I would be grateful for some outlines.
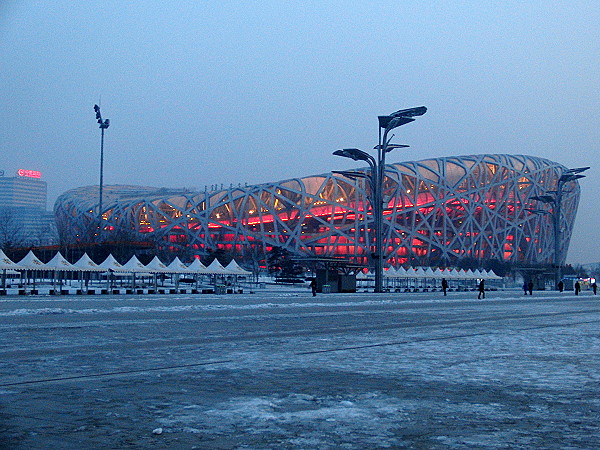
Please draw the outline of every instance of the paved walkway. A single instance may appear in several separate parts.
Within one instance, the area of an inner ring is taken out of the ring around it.
[[[600,448],[600,298],[585,292],[576,298],[572,293],[541,292],[525,297],[519,292],[490,292],[485,300],[477,301],[476,293],[424,294],[337,294],[313,296],[306,290],[224,296],[200,295],[104,296],[37,298],[7,297],[0,300],[0,448],[359,448]]]

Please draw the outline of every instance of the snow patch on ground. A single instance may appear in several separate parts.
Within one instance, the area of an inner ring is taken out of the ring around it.
[[[161,412],[164,416],[157,419],[166,432],[181,432],[196,433],[206,430],[223,435],[241,432],[257,435],[262,434],[289,436],[288,443],[300,447],[306,446],[310,447],[327,446],[334,442],[339,442],[350,436],[361,436],[361,443],[382,447],[398,444],[398,440],[393,431],[398,425],[398,417],[403,415],[402,408],[397,399],[377,394],[366,394],[353,397],[325,397],[319,398],[309,395],[293,393],[285,396],[255,397],[244,397],[234,398],[227,402],[217,404],[212,408],[207,410],[197,405],[175,406]]]

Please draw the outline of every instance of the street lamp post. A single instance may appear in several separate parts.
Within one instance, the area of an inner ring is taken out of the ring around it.
[[[377,159],[365,152],[355,148],[337,150],[332,154],[345,157],[358,161],[366,161],[369,165],[369,173],[355,171],[337,172],[350,178],[364,178],[369,181],[371,193],[370,201],[372,206],[374,227],[374,250],[372,257],[375,268],[375,292],[380,294],[383,290],[383,255],[385,250],[383,240],[383,186],[385,174],[385,157],[388,152],[394,149],[408,147],[407,145],[394,144],[390,142],[394,135],[388,137],[389,132],[395,128],[414,121],[414,117],[423,115],[428,110],[425,106],[396,111],[388,116],[378,116],[379,126],[379,143],[374,147],[377,151]]]
[[[103,191],[103,166],[104,154],[103,150],[104,142],[104,135],[105,129],[109,128],[110,120],[108,119],[103,120],[100,112],[100,108],[97,104],[93,106],[96,114],[97,123],[98,123],[101,130],[101,142],[100,165],[100,170],[99,193],[99,197],[98,216],[101,229],[102,227],[102,213]]]
[[[591,167],[580,167],[582,168],[564,169],[558,180],[556,190],[547,191],[544,195],[529,197],[533,200],[539,201],[543,203],[552,205],[552,211],[540,209],[529,209],[530,212],[537,214],[550,214],[553,226],[554,250],[555,280],[555,288],[558,289],[558,284],[562,278],[561,230],[562,208],[562,199],[565,192],[563,189],[566,183],[586,177],[580,173],[589,169]]]

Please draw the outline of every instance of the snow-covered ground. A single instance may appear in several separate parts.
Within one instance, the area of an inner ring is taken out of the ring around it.
[[[268,288],[257,292],[222,296],[204,294],[37,297],[10,296],[0,299],[0,448],[402,448],[600,448],[600,298],[585,292],[577,297],[572,293],[538,292],[526,297],[519,291],[488,291],[486,300],[477,300],[477,292],[448,293],[338,294],[311,296],[307,288]]]

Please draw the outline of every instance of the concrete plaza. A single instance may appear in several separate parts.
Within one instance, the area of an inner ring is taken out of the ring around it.
[[[588,293],[535,292],[526,298],[520,291],[488,291],[486,300],[477,300],[477,292],[394,294],[331,294],[312,297],[307,289],[266,291],[228,296],[202,295],[7,297],[0,300],[0,448],[23,449],[73,448],[497,448],[600,448],[600,298]]]

